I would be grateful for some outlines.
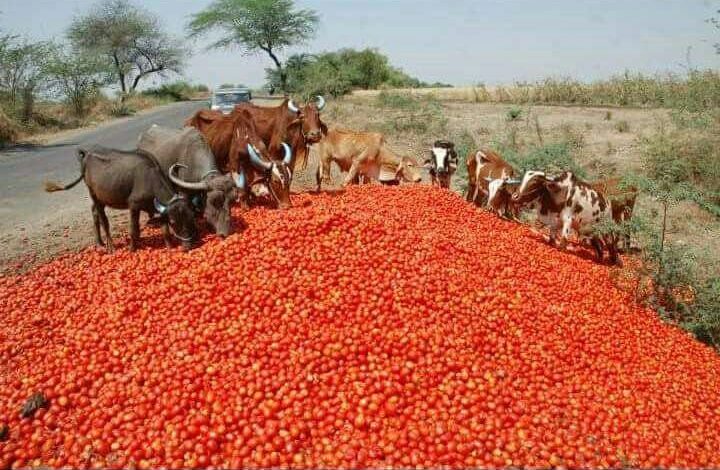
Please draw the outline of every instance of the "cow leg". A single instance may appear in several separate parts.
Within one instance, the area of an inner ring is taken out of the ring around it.
[[[321,168],[319,164],[316,170],[316,191],[319,193],[321,190],[322,177],[321,172]]]
[[[613,265],[622,266],[622,261],[619,255],[617,245],[617,237],[610,235],[609,238],[609,243],[607,243],[609,250],[610,257],[610,261]]]
[[[105,209],[103,205],[98,204],[97,206],[98,214],[104,230],[106,237],[106,244],[108,252],[114,252],[115,247],[114,246],[110,232],[109,221],[105,212]]]
[[[130,251],[135,251],[137,247],[139,240],[140,233],[139,226],[139,221],[140,211],[137,209],[130,209],[130,240],[129,247]]]
[[[475,193],[476,189],[475,184],[469,183],[467,188],[466,197],[467,198],[465,198],[467,202],[474,202]]]
[[[564,216],[562,220],[562,224],[561,228],[560,239],[558,245],[561,249],[566,249],[572,227],[572,217],[568,216]]]
[[[343,185],[345,187],[353,183],[356,179],[358,175],[359,171],[359,165],[358,161],[353,161],[347,175],[344,180]]]
[[[590,240],[592,245],[595,250],[598,261],[601,262],[603,261],[603,245],[598,237],[594,237]]]
[[[94,225],[94,230],[95,242],[98,247],[104,246],[100,231],[100,217],[98,208],[97,203],[93,201],[92,208],[93,221]]]

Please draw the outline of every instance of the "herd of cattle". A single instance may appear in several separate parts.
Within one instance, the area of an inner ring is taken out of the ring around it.
[[[374,181],[384,184],[419,183],[422,169],[428,170],[433,185],[448,189],[458,165],[458,156],[453,142],[437,139],[422,166],[412,157],[398,155],[389,148],[382,134],[328,128],[319,117],[326,103],[322,96],[301,106],[286,98],[279,107],[263,107],[248,103],[238,104],[228,116],[218,111],[201,110],[187,120],[183,129],[172,129],[154,125],[139,136],[137,150],[123,151],[96,146],[77,150],[82,173],[70,184],[45,183],[48,192],[70,189],[84,180],[91,198],[96,244],[114,250],[105,207],[130,210],[130,250],[138,244],[140,211],[158,217],[166,245],[171,246],[171,234],[188,250],[199,238],[195,214],[201,213],[217,234],[223,237],[232,233],[231,205],[237,201],[244,207],[261,203],[282,209],[290,206],[290,187],[296,167],[307,168],[310,146],[316,145],[318,160],[316,178],[318,191],[329,182],[332,161],[345,173],[343,186]],[[503,216],[517,219],[522,209],[535,211],[538,221],[550,229],[549,242],[564,247],[574,230],[582,242],[593,246],[600,261],[607,250],[613,263],[619,263],[617,237],[596,230],[597,224],[610,220],[620,222],[631,217],[637,192],[634,188],[622,188],[616,179],[588,184],[569,171],[553,177],[539,171],[529,171],[518,179],[512,166],[491,150],[481,149],[467,155],[468,189],[466,195],[467,200]],[[101,225],[105,235],[105,244],[101,235]]]

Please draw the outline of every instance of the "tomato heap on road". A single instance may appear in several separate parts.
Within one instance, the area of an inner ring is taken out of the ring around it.
[[[0,279],[0,422],[9,429],[0,445],[0,468],[25,466],[120,467],[274,466],[293,467],[566,466],[719,467],[720,459],[720,359],[716,353],[636,304],[613,284],[609,267],[548,247],[523,227],[477,210],[447,191],[422,186],[361,186],[339,195],[294,195],[294,208],[283,212],[256,208],[244,214],[250,229],[221,241],[210,236],[203,246],[188,253],[148,247],[133,254],[123,249],[112,255],[90,250],[58,259],[27,274]],[[39,391],[49,404],[26,419],[20,416],[25,401]]]

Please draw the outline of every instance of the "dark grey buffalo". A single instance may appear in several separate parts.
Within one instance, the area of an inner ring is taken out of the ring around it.
[[[96,242],[100,247],[104,244],[99,230],[102,222],[107,241],[107,250],[113,251],[114,247],[110,233],[109,223],[104,208],[130,209],[130,250],[135,250],[139,240],[139,215],[142,210],[151,216],[160,213],[165,244],[170,247],[170,232],[178,239],[186,250],[191,248],[197,238],[197,227],[191,203],[187,197],[177,193],[158,163],[151,155],[138,151],[122,151],[96,146],[90,148],[77,150],[81,168],[81,174],[77,179],[66,185],[50,182],[46,183],[46,191],[50,192],[68,190],[84,180],[93,203],[92,209]]]
[[[240,173],[234,181],[230,174],[224,175],[219,171],[214,155],[200,132],[194,128],[175,129],[154,125],[139,136],[138,149],[153,155],[178,189],[189,197],[197,209],[203,211],[206,220],[214,229],[217,234],[223,237],[228,236],[233,230],[230,211],[231,205],[238,197],[238,192],[244,193],[246,186],[244,173]]]

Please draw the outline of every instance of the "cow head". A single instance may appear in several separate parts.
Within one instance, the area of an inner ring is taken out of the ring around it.
[[[395,180],[401,180],[412,183],[419,183],[422,179],[419,166],[416,160],[408,156],[403,156],[400,160],[395,172]]]
[[[523,205],[531,202],[537,199],[541,195],[542,191],[546,188],[546,184],[550,181],[544,172],[530,170],[525,173],[521,181],[519,188],[512,195],[512,201],[519,205]]]
[[[512,203],[512,197],[521,180],[504,177],[495,179],[489,178],[485,178],[488,182],[488,195],[487,208],[501,215],[505,212],[509,211]]]
[[[175,193],[169,202],[165,203],[156,198],[154,201],[155,209],[161,216],[166,218],[169,224],[171,233],[181,242],[183,249],[188,250],[192,248],[198,237],[198,232],[196,222],[195,214],[190,201],[187,197]]]
[[[275,205],[282,209],[290,207],[291,205],[289,194],[292,177],[292,171],[290,167],[292,156],[292,151],[289,145],[283,142],[282,146],[284,154],[282,159],[264,158],[260,156],[260,152],[257,147],[249,143],[247,144],[247,148],[251,164],[261,172],[262,176],[259,182],[262,183],[261,191],[267,191]]]
[[[178,187],[190,191],[202,191],[205,199],[201,205],[206,220],[220,237],[227,237],[232,231],[230,210],[231,203],[237,199],[238,189],[244,191],[244,178],[234,178],[230,175],[222,175],[215,170],[211,171],[199,182],[189,182],[182,179],[178,176],[176,170],[187,166],[175,163],[169,170],[169,176],[172,182]]]
[[[424,167],[429,169],[434,184],[436,180],[441,187],[449,188],[452,175],[457,168],[457,154],[454,148],[454,143],[443,140],[436,140],[433,146],[429,157],[425,162]]]
[[[320,118],[320,113],[325,105],[325,99],[321,96],[317,96],[315,100],[307,103],[301,106],[296,105],[292,100],[288,100],[288,110],[295,115],[295,122],[301,125],[303,137],[306,143],[311,144],[319,142],[327,130],[325,125]]]

